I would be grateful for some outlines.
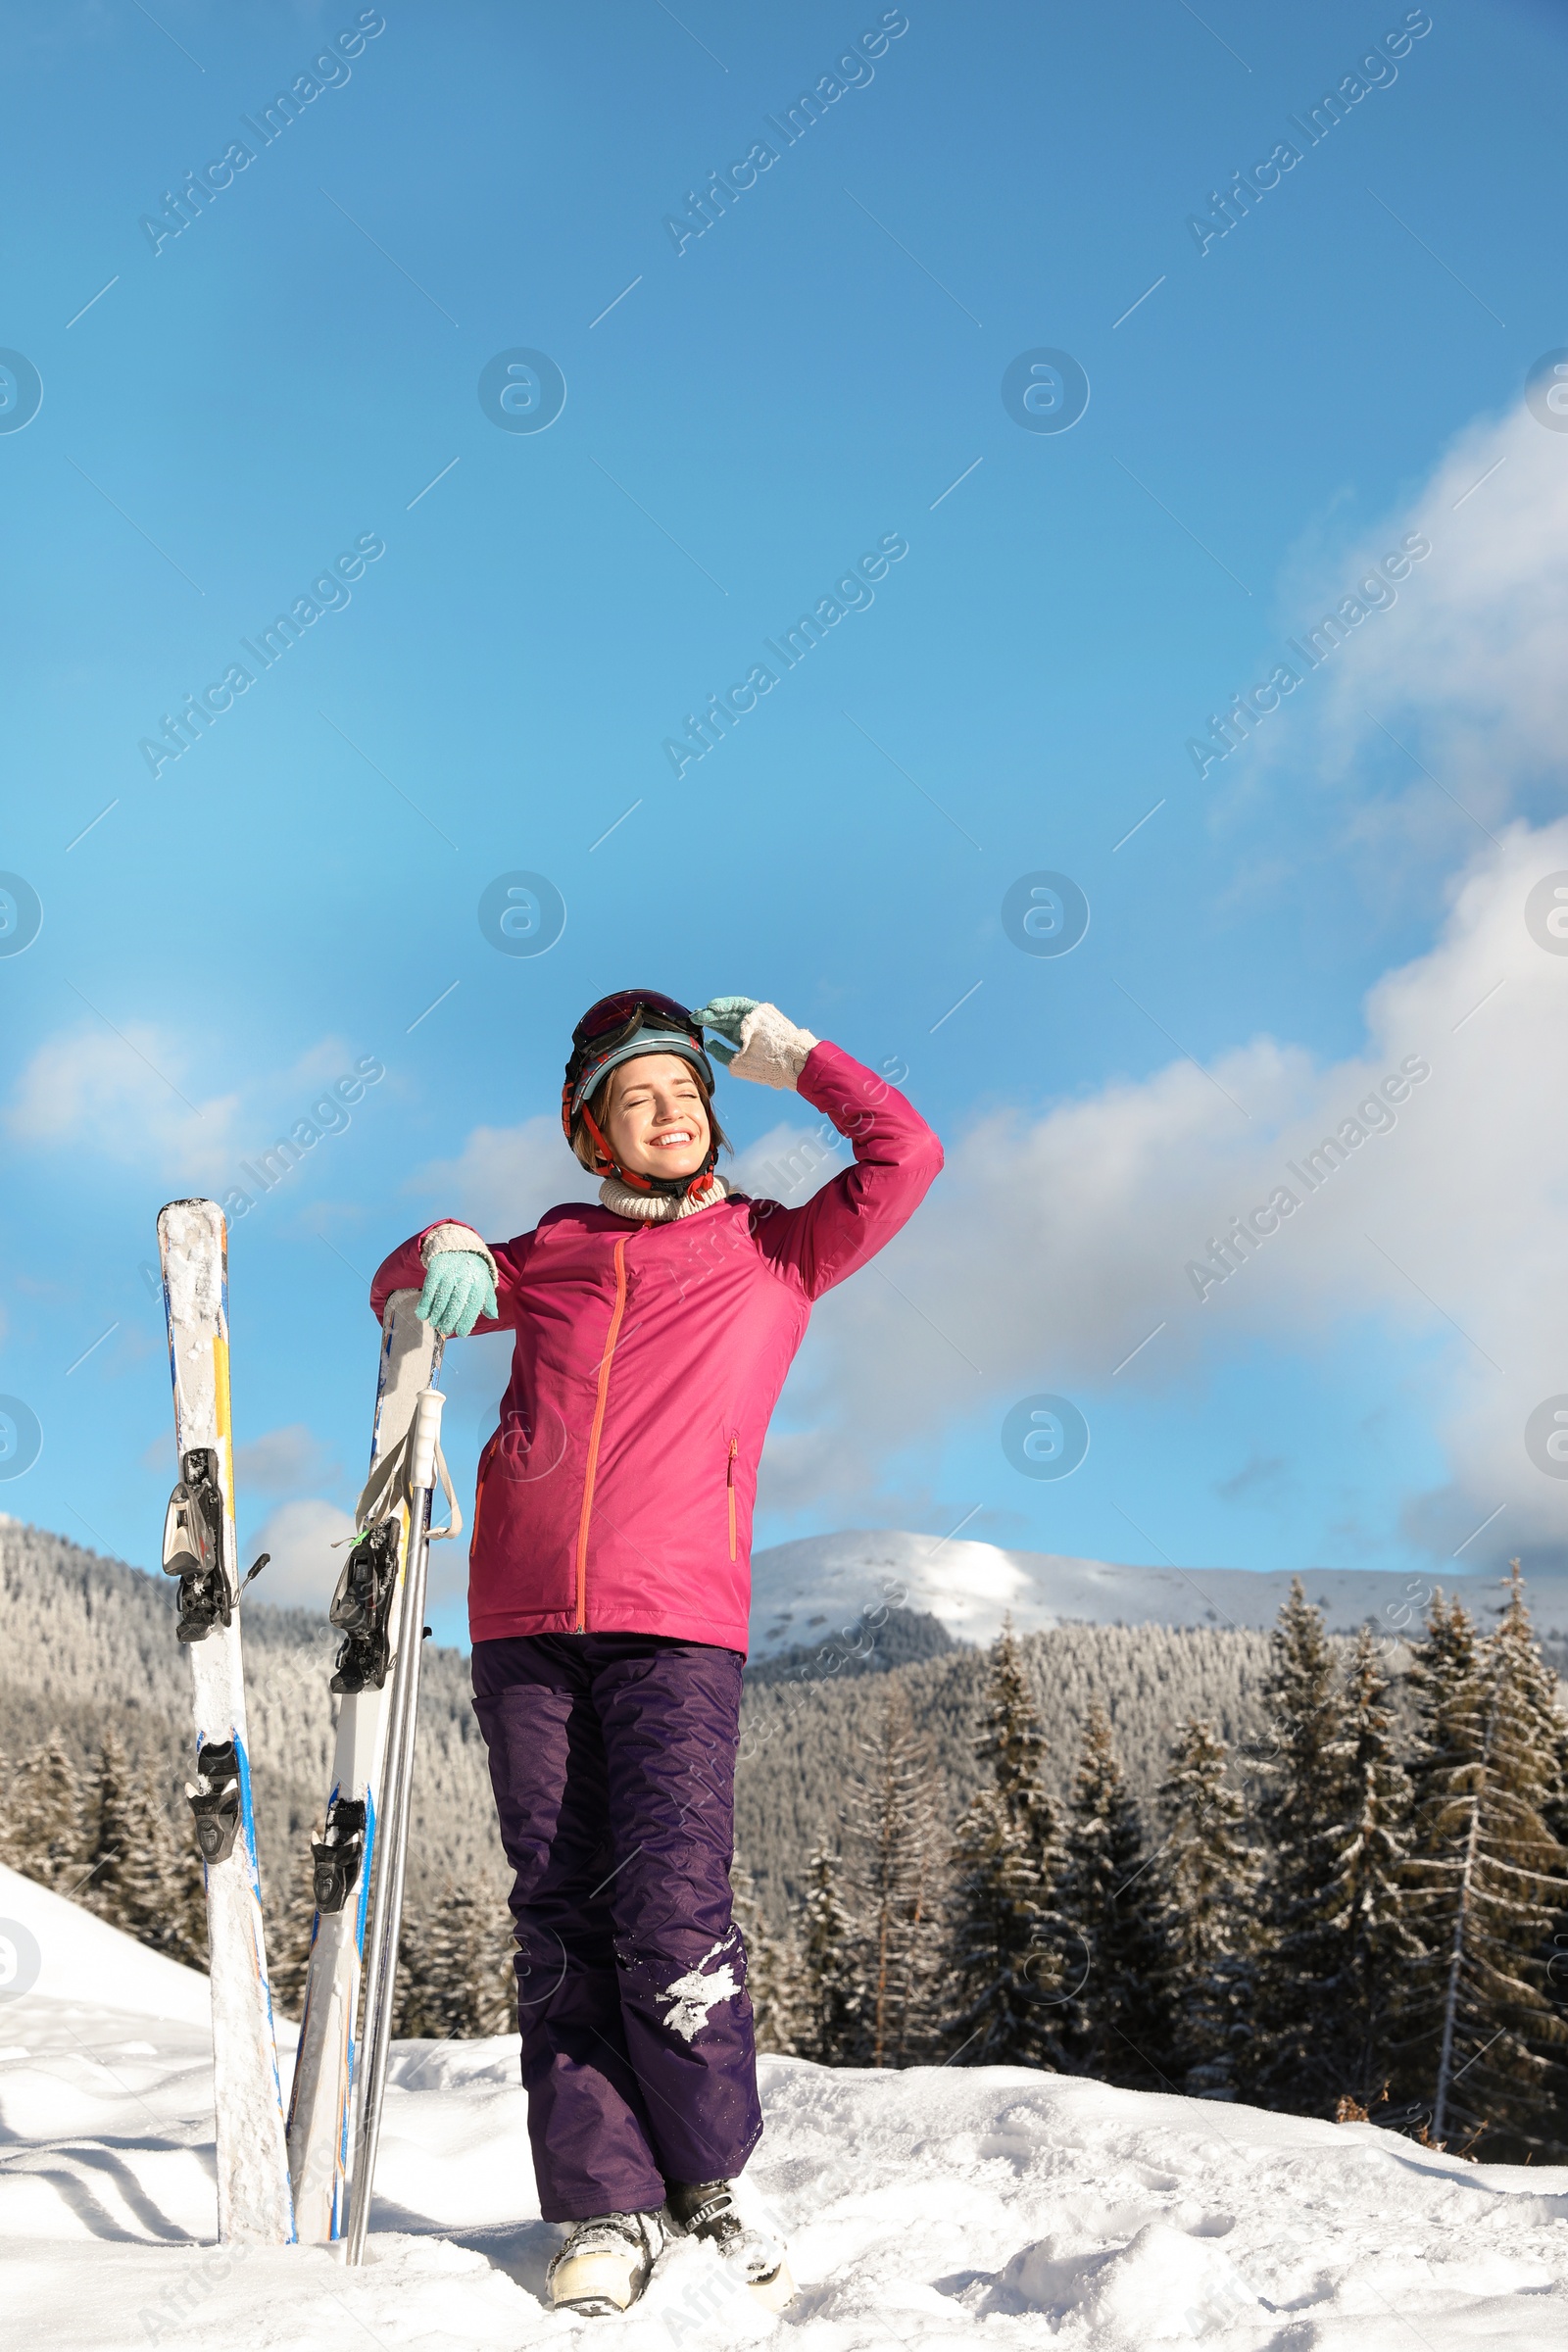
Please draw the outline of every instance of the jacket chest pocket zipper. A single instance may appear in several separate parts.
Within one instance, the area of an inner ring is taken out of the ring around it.
[[[732,1436],[729,1446],[726,1477],[728,1527],[728,1555],[733,1562],[737,1557],[737,1528],[735,1476],[738,1451],[738,1437]]]

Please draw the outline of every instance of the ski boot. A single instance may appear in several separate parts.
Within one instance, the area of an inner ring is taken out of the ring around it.
[[[676,2233],[693,2236],[713,2246],[761,2305],[769,2311],[782,2311],[797,2292],[782,2240],[763,2226],[745,2220],[735,2209],[728,2180],[698,2184],[668,2183],[666,2209]]]
[[[624,2312],[643,2294],[665,2239],[660,2215],[651,2211],[594,2217],[570,2222],[565,2241],[550,2263],[548,2277],[553,2309],[588,2316],[613,2316]]]

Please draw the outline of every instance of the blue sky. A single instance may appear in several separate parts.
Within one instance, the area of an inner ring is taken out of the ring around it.
[[[255,1474],[241,1519],[349,1504],[363,1462],[375,1348],[362,1280],[402,1234],[448,1207],[522,1225],[572,1183],[547,1128],[571,1020],[609,985],[760,996],[872,1062],[895,1058],[955,1152],[956,1181],[888,1265],[906,1303],[836,1301],[786,1394],[761,1540],[880,1521],[1115,1559],[1430,1567],[1501,1496],[1504,1515],[1458,1565],[1559,1556],[1562,1513],[1517,1438],[1528,1406],[1568,1381],[1544,1340],[1498,1404],[1471,1405],[1472,1348],[1503,1361],[1443,1276],[1470,1256],[1487,1172],[1435,1198],[1401,1287],[1288,1244],[1200,1311],[1181,1262],[1243,1205],[1209,1114],[1276,1130],[1382,1071],[1377,990],[1437,986],[1521,877],[1550,870],[1558,807],[1545,663],[1508,615],[1550,609],[1561,575],[1524,527],[1559,495],[1568,446],[1520,405],[1531,368],[1568,338],[1556,243],[1568,36],[1544,6],[1062,9],[615,7],[77,7],[5,12],[12,60],[2,342],[38,371],[43,405],[0,443],[13,555],[3,582],[14,677],[1,864],[38,894],[42,931],[0,966],[7,1186],[2,1388],[38,1416],[43,1453],[0,1497],[13,1512],[150,1563],[172,1454],[160,1314],[144,1277],[164,1198],[227,1188],[356,1064],[385,1072],[230,1237],[237,1425]],[[1420,517],[1462,455],[1513,466],[1457,507],[1385,611],[1201,781],[1187,743]],[[887,536],[908,551],[717,747],[677,777],[662,745]],[[1411,1200],[1478,1126],[1462,1093],[1553,1031],[1520,976],[1459,1091],[1435,1082],[1380,1152]],[[1071,1480],[1021,1478],[999,1443],[1006,1409],[1029,1393],[1071,1395],[1094,1435]],[[1000,915],[1008,886],[1040,869],[1069,874],[1091,904],[1087,938],[1059,960],[1018,952]],[[547,875],[566,906],[564,934],[539,957],[498,954],[476,914],[487,885],[518,869]],[[1091,398],[1070,431],[1024,431],[1002,402],[1008,364],[1043,347],[1076,359]],[[548,430],[500,430],[478,398],[485,365],[516,349],[548,354],[567,389]],[[237,662],[255,681],[156,779],[139,744]],[[1165,1119],[1133,1193],[1074,1190],[1082,1140]],[[453,1458],[467,1474],[504,1374],[492,1345],[454,1368]],[[370,546],[383,548],[269,669],[241,646]],[[679,251],[665,220],[764,139],[777,158]],[[1215,1172],[1162,1283],[1124,1271],[1200,1168]],[[767,126],[862,36],[875,55],[793,145]],[[351,57],[268,145],[246,126],[340,34]],[[1537,1290],[1541,1228],[1496,1240],[1479,1307]],[[1396,55],[1313,146],[1297,123],[1386,36]],[[241,140],[255,156],[174,235],[164,196]],[[754,1146],[794,1107],[730,1085],[723,1115]],[[1242,171],[1254,190],[1225,235],[1210,198]],[[1396,1258],[1405,1210],[1388,1200],[1373,1245]],[[1500,1433],[1486,1462],[1465,1452],[1478,1413]],[[1125,1231],[1084,1223],[1111,1196]],[[1545,1144],[1509,1129],[1510,1166]]]

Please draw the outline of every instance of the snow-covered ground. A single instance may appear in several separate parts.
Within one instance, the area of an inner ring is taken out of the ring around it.
[[[538,2220],[513,2043],[400,2044],[394,2056],[368,2263],[350,2273],[325,2249],[216,2248],[205,1984],[0,1868],[0,2343],[83,2352],[161,2344],[212,2352],[343,2352],[367,2344],[441,2352],[598,2339],[636,2352],[706,2352],[765,2339],[814,2352],[961,2343],[1136,2352],[1149,2345],[1200,2341],[1225,2352],[1558,2352],[1568,2341],[1568,2172],[1474,2166],[1379,2132],[1125,2091],[1016,2069],[841,2074],[786,2059],[762,2062],[767,2131],[747,2181],[787,2228],[801,2294],[781,2320],[760,2313],[707,2251],[682,2242],[668,2252],[644,2302],[626,2322],[556,2320],[542,2301],[555,2233]]]
[[[1021,1632],[1073,1623],[1270,1628],[1291,1588],[1289,1573],[1213,1568],[1144,1567],[1004,1548],[959,1537],[943,1539],[902,1531],[859,1531],[808,1538],[760,1550],[753,1559],[752,1648],[757,1657],[821,1642],[899,1592],[908,1607],[933,1613],[954,1637],[975,1643],[991,1641],[1007,1613]],[[1367,1619],[1392,1637],[1419,1629],[1436,1584],[1457,1593],[1478,1617],[1502,1603],[1502,1588],[1493,1577],[1456,1571],[1431,1578],[1378,1570],[1309,1569],[1301,1573],[1308,1599],[1322,1604],[1330,1631],[1352,1631]],[[1568,1575],[1544,1574],[1530,1578],[1526,1592],[1540,1632],[1568,1632]]]

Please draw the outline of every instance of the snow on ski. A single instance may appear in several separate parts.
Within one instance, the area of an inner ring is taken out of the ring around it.
[[[268,1977],[252,1804],[242,1667],[229,1386],[226,1235],[222,1213],[213,1201],[186,1199],[167,1205],[157,1218],[171,1356],[179,1476],[165,1520],[164,1568],[178,1577],[179,1642],[189,1649],[194,1681],[195,1775],[187,1788],[204,1868],[209,1923],[219,2236],[223,2243],[292,2243],[294,2230],[272,2010]]]
[[[384,1314],[369,1477],[356,1515],[357,1541],[338,1585],[330,1615],[344,1636],[331,1688],[342,1695],[324,1830],[313,1847],[316,1920],[288,2121],[289,2159],[300,2237],[324,2243],[343,2236],[346,2227],[355,2073],[354,2048],[368,1900],[381,1823],[383,1769],[393,1692],[388,1671],[398,1645],[410,1525],[407,1449],[417,1397],[437,1377],[442,1344],[415,1313],[417,1292],[395,1292]]]

